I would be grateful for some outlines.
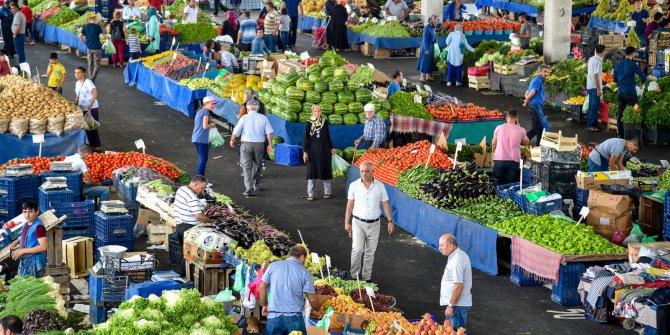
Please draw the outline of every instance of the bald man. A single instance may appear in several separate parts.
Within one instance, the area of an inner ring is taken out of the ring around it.
[[[352,235],[351,275],[355,277],[360,275],[361,280],[367,281],[371,279],[374,256],[379,241],[381,214],[380,203],[388,221],[387,230],[390,235],[394,230],[394,223],[388,200],[388,196],[384,186],[381,182],[374,179],[373,174],[374,167],[372,162],[366,161],[361,164],[360,168],[361,178],[353,182],[349,186],[347,206],[345,216],[345,230]],[[363,265],[361,268],[361,258],[363,258]]]
[[[465,252],[458,248],[457,242],[455,236],[451,234],[443,234],[439,240],[439,249],[442,254],[448,257],[448,262],[445,268],[441,283],[440,298],[440,306],[447,306],[445,310],[445,316],[451,323],[454,329],[466,328],[466,323],[467,315],[472,306],[472,296],[471,292],[472,284],[472,270],[469,257]]]

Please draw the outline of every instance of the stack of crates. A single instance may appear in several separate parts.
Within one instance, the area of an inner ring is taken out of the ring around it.
[[[67,239],[78,236],[89,237],[93,237],[95,206],[95,204],[91,199],[83,202],[65,202],[51,203],[51,207],[56,211],[56,216],[60,217],[63,215],[67,215],[67,219],[61,223],[63,231],[63,239]]]
[[[543,162],[540,168],[540,183],[542,181],[543,189],[549,193],[560,193],[564,199],[575,199],[575,177],[581,165],[577,163]]]
[[[41,180],[39,175],[27,175],[29,176],[15,177],[4,177],[0,178],[0,221],[5,221],[10,220],[22,213],[21,207],[23,202],[29,200],[37,201],[37,189],[39,188]]]
[[[665,194],[664,209],[664,218],[663,235],[665,240],[670,241],[670,192],[666,192]]]
[[[82,196],[83,194],[83,174],[80,172],[62,172],[44,171],[41,175],[41,182],[43,183],[47,181],[47,177],[65,177],[67,181],[67,188],[73,192],[73,201],[78,202],[83,200]]]
[[[137,219],[139,210],[139,204],[136,200],[137,192],[138,188],[137,184],[130,182],[124,180],[121,174],[117,174],[114,179],[113,183],[116,190],[118,194],[128,210],[130,215]]]
[[[103,246],[110,245],[117,245],[126,247],[128,251],[133,251],[133,232],[135,221],[132,215],[126,214],[107,214],[98,210],[94,215],[94,225],[95,247],[96,250]],[[97,252],[95,255],[97,261],[99,257]]]
[[[556,283],[552,285],[552,291],[551,300],[563,306],[577,306],[582,304],[581,298],[578,290],[577,289],[582,275],[586,269],[584,263],[567,263],[561,265],[559,271],[559,279]]]
[[[169,264],[174,265],[180,265],[183,260],[183,247],[179,242],[178,235],[175,233],[168,235]]]
[[[67,188],[63,189],[58,189],[46,190],[40,187],[38,193],[38,198],[39,208],[40,212],[44,212],[48,210],[52,207],[52,204],[63,202],[73,202],[73,191]]]

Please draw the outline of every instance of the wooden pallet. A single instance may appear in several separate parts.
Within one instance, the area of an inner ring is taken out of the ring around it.
[[[608,119],[607,127],[607,131],[617,132],[618,130],[617,119],[611,118]]]
[[[63,265],[62,250],[62,240],[63,234],[61,226],[57,226],[47,231],[47,266],[51,267]]]
[[[207,264],[200,262],[191,261],[186,259],[185,261],[186,279],[193,282],[195,287],[201,294],[205,296],[218,294],[221,291],[231,286],[229,278],[233,268],[231,267],[221,268],[221,264]]]
[[[494,72],[504,75],[509,75],[516,74],[516,69],[515,71],[514,65],[504,65],[496,63],[494,63]]]
[[[62,242],[62,257],[69,269],[69,275],[73,278],[82,278],[87,276],[90,268],[94,265],[94,257],[95,250],[93,244],[93,239],[88,237],[73,237]]]
[[[578,134],[573,137],[566,137],[562,135],[562,131],[559,130],[557,133],[544,131],[543,132],[540,144],[542,147],[546,147],[554,149],[558,151],[570,151],[574,150],[579,146],[578,139]]]
[[[376,59],[387,59],[391,58],[391,49],[381,48],[375,48],[373,52],[373,58]]]
[[[54,282],[60,284],[60,294],[69,297],[70,289],[69,287],[70,283],[70,279],[71,279],[69,274],[70,270],[67,265],[63,265],[59,266],[51,267],[49,265],[46,269],[45,275],[53,278]]]
[[[486,76],[474,76],[468,75],[468,84],[469,88],[472,88],[477,90],[478,91],[481,89],[490,89],[490,79]]]

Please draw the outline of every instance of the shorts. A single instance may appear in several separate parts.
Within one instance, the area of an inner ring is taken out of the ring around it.
[[[130,58],[133,59],[139,59],[141,57],[141,53],[139,52],[130,52]]]

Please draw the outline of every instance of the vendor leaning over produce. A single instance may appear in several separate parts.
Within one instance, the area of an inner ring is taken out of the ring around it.
[[[46,229],[44,225],[38,217],[39,213],[38,206],[34,201],[25,201],[22,205],[22,213],[27,222],[24,224],[21,237],[10,244],[10,249],[14,249],[19,244],[19,249],[12,250],[12,259],[20,261],[18,271],[18,276],[32,276],[38,278],[44,277],[46,269],[47,261],[46,253],[47,245]]]
[[[548,122],[542,108],[545,102],[544,85],[544,81],[550,71],[550,67],[544,64],[539,66],[536,77],[532,79],[525,94],[525,99],[522,106],[527,106],[531,121],[531,129],[526,133],[530,141],[536,136],[536,145],[539,146],[540,144],[543,129],[548,130]]]
[[[68,162],[72,164],[73,171],[82,173],[85,185],[83,187],[83,194],[88,199],[94,199],[95,197],[99,197],[100,201],[105,201],[109,200],[110,191],[108,187],[103,186],[99,183],[94,182],[91,177],[89,170],[85,162],[86,157],[92,153],[92,148],[88,144],[84,144],[78,149],[78,153],[65,158],[63,162]]]
[[[15,315],[9,315],[5,317],[0,321],[0,335],[21,335],[23,330],[23,323],[19,317]]]
[[[203,214],[204,206],[198,198],[207,189],[207,179],[203,176],[197,175],[191,179],[189,185],[180,187],[175,194],[175,200],[172,206],[175,212],[176,230],[180,246],[184,245],[184,235],[186,231],[196,226],[203,224],[211,223],[213,221]],[[181,265],[181,274],[184,275],[184,264],[182,260]]]
[[[636,86],[636,75],[641,78],[641,82],[640,87],[643,88],[647,78],[645,74],[641,71],[634,59],[636,52],[636,47],[629,46],[625,49],[626,57],[617,64],[614,69],[613,79],[618,85],[618,107],[617,116],[618,138],[624,138],[624,128],[622,120],[624,111],[627,106],[635,106],[638,102],[638,96]]]
[[[624,170],[623,158],[625,151],[635,154],[639,149],[639,139],[635,138],[630,140],[626,140],[618,138],[610,138],[594,148],[589,155],[588,160],[589,172],[611,171],[617,171]]]
[[[402,72],[400,71],[395,71],[392,76],[392,79],[388,86],[387,96],[387,100],[388,99],[396,92],[401,90],[400,83],[403,81],[404,77]]]
[[[374,104],[369,103],[364,106],[364,111],[366,118],[363,137],[362,136],[354,142],[356,147],[363,141],[368,149],[373,148],[386,148],[386,126],[381,118],[376,113]]]
[[[492,141],[493,159],[493,176],[498,181],[498,185],[505,185],[519,181],[519,163],[521,159],[520,154],[520,146],[530,144],[525,129],[519,126],[518,118],[518,114],[516,110],[508,110],[506,117],[506,123],[496,127]]]

